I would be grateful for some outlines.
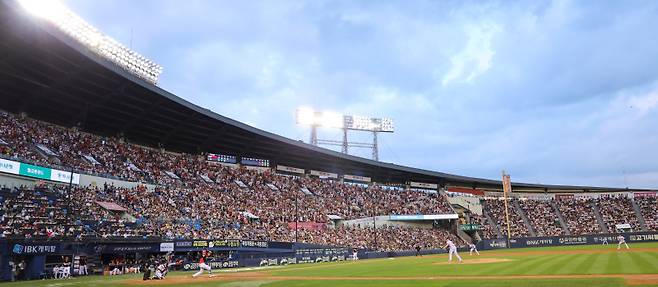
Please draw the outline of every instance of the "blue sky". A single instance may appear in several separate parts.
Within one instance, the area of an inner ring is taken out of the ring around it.
[[[68,6],[99,29],[164,66],[160,86],[192,102],[226,116],[290,138],[308,140],[309,129],[294,125],[294,109],[302,105],[349,114],[393,117],[397,132],[380,136],[380,157],[383,161],[463,175],[498,179],[503,168],[518,182],[658,188],[658,2],[654,1],[360,1],[193,1],[66,0]],[[341,138],[336,131],[320,130],[320,138]],[[368,141],[368,135],[350,134],[355,141]],[[369,157],[369,150],[356,151],[357,155]]]

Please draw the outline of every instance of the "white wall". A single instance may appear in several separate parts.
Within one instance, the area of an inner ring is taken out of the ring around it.
[[[147,189],[151,190],[155,189],[156,185],[137,182],[131,182],[122,180],[112,179],[105,178],[96,176],[81,174],[80,177],[80,185],[83,186],[89,186],[89,185],[98,187],[102,187],[106,183],[109,185],[113,185],[117,187],[129,188],[133,188],[142,185],[147,187]]]
[[[459,205],[469,210],[473,213],[478,215],[482,215],[482,205],[480,204],[479,197],[456,196],[447,196],[446,198],[448,199],[449,203],[455,205]]]
[[[389,216],[375,216],[375,223],[377,227],[388,226],[410,227],[421,228],[432,228],[432,220],[422,221],[393,221],[389,220]],[[364,226],[371,227],[373,226],[373,217],[368,217],[364,218],[349,220],[345,220],[338,223],[338,225],[352,226],[360,224],[363,228]]]
[[[2,173],[4,174],[0,174],[0,186],[5,186],[9,188],[19,187],[22,186],[33,187],[39,180],[35,179],[18,176]]]

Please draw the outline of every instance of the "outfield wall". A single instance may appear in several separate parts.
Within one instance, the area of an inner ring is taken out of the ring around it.
[[[598,234],[594,235],[568,236],[533,237],[517,238],[511,238],[508,245],[512,248],[542,247],[551,246],[593,245],[602,244],[606,239],[609,244],[616,244],[618,234]],[[627,243],[652,242],[658,241],[658,232],[633,232],[631,233],[621,233],[625,238]],[[483,240],[478,243],[478,248],[482,250],[508,248],[506,240],[507,239],[501,238],[499,239],[487,239]]]

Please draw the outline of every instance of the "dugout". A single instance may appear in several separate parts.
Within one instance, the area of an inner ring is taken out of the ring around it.
[[[334,247],[312,244],[229,239],[215,240],[175,240],[171,241],[149,240],[130,240],[118,239],[53,241],[0,240],[0,281],[40,279],[52,277],[53,266],[61,265],[64,257],[68,258],[71,266],[71,276],[77,276],[79,258],[84,257],[88,266],[94,266],[98,268],[89,268],[91,273],[108,273],[116,268],[122,271],[138,267],[142,272],[145,266],[163,261],[174,262],[173,268],[177,270],[189,270],[198,269],[198,254],[203,250],[211,250],[214,254],[208,264],[214,269],[254,266],[337,261],[345,260],[352,249],[345,247]]]
[[[72,267],[72,253],[66,250],[62,250],[59,244],[29,243],[13,243],[4,241],[0,245],[2,252],[0,259],[0,279],[4,281],[41,279],[52,277],[52,267],[57,264],[62,265],[64,258],[68,258],[68,266]]]

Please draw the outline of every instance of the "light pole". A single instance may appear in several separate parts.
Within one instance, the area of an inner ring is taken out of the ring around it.
[[[311,129],[311,133],[309,143],[315,146],[322,145],[341,146],[341,153],[348,154],[349,147],[362,148],[368,148],[372,150],[372,160],[379,161],[378,142],[378,134],[382,132],[385,133],[394,133],[394,123],[392,119],[388,118],[378,118],[349,115],[341,115],[333,112],[325,111],[316,111],[307,107],[302,107],[297,109],[296,114],[296,123],[300,125],[309,126]],[[318,139],[317,130],[320,127],[342,129],[343,135],[342,141],[336,140]],[[372,132],[373,138],[372,143],[352,142],[348,142],[348,131]]]

